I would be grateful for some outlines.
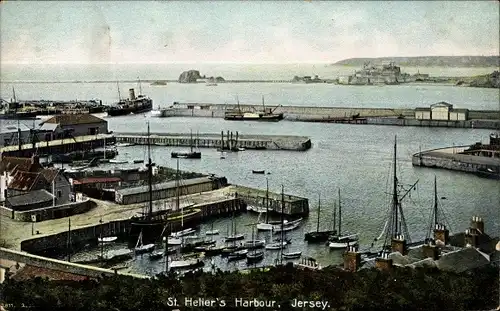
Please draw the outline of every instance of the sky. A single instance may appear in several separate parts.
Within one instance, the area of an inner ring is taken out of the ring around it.
[[[0,37],[1,47],[0,62],[7,63],[47,64],[56,63],[304,63],[331,63],[348,58],[361,57],[499,55],[499,2],[495,0],[471,1],[400,1],[345,1],[198,1],[194,2],[182,1],[155,2],[135,1],[63,1],[59,2],[11,1],[0,1]]]

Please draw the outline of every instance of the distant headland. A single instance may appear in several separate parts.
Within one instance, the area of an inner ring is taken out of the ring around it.
[[[332,65],[356,66],[359,67],[369,62],[373,64],[379,64],[393,62],[397,62],[400,66],[411,67],[459,67],[463,68],[472,67],[500,67],[500,56],[421,56],[419,57],[392,57],[370,58],[351,58],[339,61]]]

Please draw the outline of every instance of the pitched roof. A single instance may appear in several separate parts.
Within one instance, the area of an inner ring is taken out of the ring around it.
[[[56,130],[59,125],[60,124],[54,123],[43,123],[39,129],[41,131],[52,132]]]
[[[0,163],[0,173],[6,172],[13,173],[17,170],[28,171],[28,172],[33,171],[38,171],[41,167],[38,162],[36,158],[11,157],[2,156]]]
[[[60,171],[60,169],[42,169],[40,172],[43,177],[49,182],[51,183],[56,177]]]
[[[60,124],[63,126],[71,125],[84,124],[101,123],[108,122],[91,114],[64,114],[62,115],[57,115],[43,122],[43,124],[47,123]]]
[[[452,107],[453,105],[443,101],[436,103],[431,105],[431,107],[440,106]]]
[[[490,259],[488,255],[485,254],[474,248],[465,248],[460,250],[447,253],[442,255],[440,259],[436,261],[437,267],[441,270],[454,272],[459,273],[481,267],[486,265],[490,263]]]
[[[74,179],[73,182],[74,185],[92,184],[95,183],[111,183],[118,182],[122,181],[122,179],[118,177],[85,177],[87,178],[78,179]]]
[[[14,207],[20,207],[33,204],[36,204],[53,200],[53,195],[44,189],[39,190],[35,190],[25,194],[9,197],[6,198],[10,206]]]
[[[9,189],[17,190],[22,191],[30,191],[40,177],[40,173],[29,172],[23,171],[18,170],[16,173],[8,186]]]

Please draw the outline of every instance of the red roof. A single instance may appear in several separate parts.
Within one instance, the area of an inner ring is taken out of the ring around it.
[[[88,279],[88,277],[80,275],[49,269],[27,265],[14,274],[13,278],[19,281],[24,280],[28,280],[37,277],[45,277],[51,280],[63,280],[78,281],[82,281]]]
[[[122,179],[118,177],[87,177],[89,178],[84,178],[77,180],[73,180],[73,184],[76,185],[88,184],[95,183],[111,183],[118,182],[122,181]]]

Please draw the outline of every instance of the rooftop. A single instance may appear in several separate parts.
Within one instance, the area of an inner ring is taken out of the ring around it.
[[[44,131],[52,132],[56,130],[59,125],[58,123],[43,123],[40,128],[39,130]]]
[[[27,126],[21,123],[20,122],[19,126],[16,124],[6,124],[2,122],[0,125],[1,134],[2,133],[17,133],[19,128],[22,132],[30,131],[30,128]]]
[[[116,190],[116,195],[133,195],[138,194],[145,193],[149,191],[149,186],[140,186],[138,187],[127,188]],[[197,177],[199,178],[185,179],[179,181],[179,187],[194,185],[203,183],[207,183],[213,181],[207,177]],[[161,183],[153,184],[153,191],[171,189],[176,187],[176,180]]]
[[[0,163],[0,173],[7,172],[12,174],[15,170],[30,171],[38,171],[41,167],[39,163],[37,158],[19,157],[14,157],[2,156]]]
[[[408,255],[404,256],[397,252],[389,253],[389,258],[393,260],[394,265],[413,268],[420,267],[436,267],[441,270],[458,273],[478,268],[490,264],[490,256],[475,248],[470,247],[464,248],[458,248],[446,246],[442,250],[441,256],[437,261],[423,256],[421,246],[410,249]],[[360,269],[369,269],[375,267],[375,259],[372,258],[365,261]]]
[[[22,171],[18,170],[9,184],[8,187],[10,189],[22,191],[30,191],[33,187],[39,178],[40,174],[36,172],[30,172]]]
[[[88,177],[84,178],[78,179],[73,179],[73,184],[75,185],[79,185],[97,183],[109,183],[118,182],[122,181],[122,179],[118,177]]]
[[[58,115],[54,116],[47,120],[43,122],[43,124],[50,123],[55,124],[59,124],[63,126],[72,125],[82,124],[103,123],[108,122],[91,114],[64,114],[62,115]]]
[[[9,203],[9,205],[16,209],[16,207],[21,207],[28,205],[41,203],[46,202],[53,200],[53,195],[44,189],[32,191],[26,194],[9,197],[6,199]]]

